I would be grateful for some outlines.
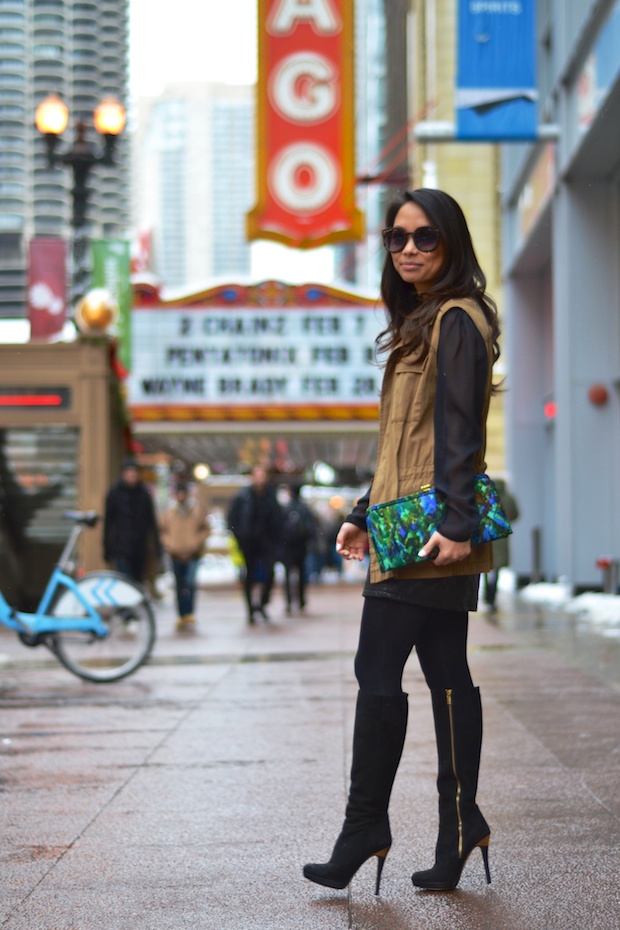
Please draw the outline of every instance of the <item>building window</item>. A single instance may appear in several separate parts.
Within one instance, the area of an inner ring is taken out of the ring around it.
[[[24,224],[24,218],[22,214],[13,213],[13,214],[0,212],[0,229],[7,230],[15,230],[23,228]]]
[[[35,57],[55,59],[59,59],[63,55],[63,50],[61,46],[50,44],[43,45],[43,44],[33,46],[33,52]]]

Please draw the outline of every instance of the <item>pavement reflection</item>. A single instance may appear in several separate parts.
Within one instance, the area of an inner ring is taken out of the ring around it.
[[[575,654],[596,651],[557,617],[503,600],[493,624],[482,611],[471,618],[470,665],[483,697],[485,734],[479,800],[492,829],[490,859],[493,884],[487,887],[479,856],[467,862],[456,893],[426,893],[412,889],[410,872],[431,864],[436,833],[436,752],[429,697],[415,655],[407,665],[404,682],[410,705],[408,736],[390,804],[394,842],[384,871],[381,899],[373,896],[374,862],[363,865],[346,892],[320,888],[302,879],[301,864],[328,855],[341,823],[346,798],[356,686],[353,669],[361,602],[359,585],[313,586],[307,614],[287,617],[281,591],[275,593],[270,622],[248,628],[240,592],[232,588],[200,591],[197,632],[178,634],[170,598],[157,605],[159,636],[152,662],[127,679],[105,686],[78,681],[41,650],[28,650],[13,637],[0,633],[0,773],[3,888],[0,924],[8,930],[127,930],[398,930],[422,926],[434,930],[561,930],[571,927],[606,930],[617,924],[617,859],[620,846],[620,796],[617,790],[620,694],[604,680],[598,655],[596,678],[561,653],[572,636]]]
[[[509,632],[518,633],[535,646],[554,650],[570,663],[620,691],[620,628],[616,625],[597,623],[590,618],[545,606],[525,602],[516,595],[500,594],[498,601],[500,608],[495,614],[486,614],[488,621]]]

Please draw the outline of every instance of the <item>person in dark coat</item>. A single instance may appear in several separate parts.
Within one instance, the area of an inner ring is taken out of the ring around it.
[[[493,568],[483,575],[482,590],[484,600],[492,613],[496,610],[496,601],[500,569],[510,565],[510,554],[509,539],[506,537],[493,541]],[[494,480],[508,520],[512,523],[519,517],[519,509],[516,499],[509,490],[505,480],[497,477]]]
[[[131,458],[123,462],[121,477],[108,491],[105,503],[104,536],[104,559],[118,571],[139,583],[143,583],[147,556],[151,544],[156,558],[160,560],[162,552],[153,500],[147,488],[141,479],[137,462]]]
[[[285,593],[287,605],[287,615],[292,612],[293,600],[296,599],[299,610],[303,612],[306,604],[306,580],[308,547],[316,532],[317,521],[309,506],[301,500],[299,485],[290,486],[290,499],[283,507],[283,525],[281,538],[282,546],[282,560],[285,571]]]
[[[245,570],[243,574],[243,584],[248,612],[248,623],[255,623],[257,614],[268,620],[267,608],[273,586],[276,555],[282,527],[282,512],[273,487],[269,484],[267,471],[262,465],[252,468],[251,485],[240,492],[233,501],[228,514],[228,527],[235,537],[245,561]],[[256,603],[253,599],[253,588],[260,583],[260,597]]]

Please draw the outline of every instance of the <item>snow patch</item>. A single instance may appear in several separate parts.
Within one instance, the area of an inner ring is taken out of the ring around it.
[[[564,583],[539,583],[527,586],[519,592],[519,598],[531,604],[537,604],[577,616],[593,630],[608,638],[620,639],[620,596],[606,593],[588,592],[572,597],[571,585]]]
[[[565,606],[570,601],[572,594],[572,586],[567,583],[553,583],[541,582],[525,586],[519,593],[519,597],[523,600],[529,603],[538,604],[560,608]]]

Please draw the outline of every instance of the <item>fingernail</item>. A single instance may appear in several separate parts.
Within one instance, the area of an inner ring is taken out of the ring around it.
[[[422,550],[419,550],[418,555],[420,557],[426,557],[426,553],[424,549],[420,549]]]

